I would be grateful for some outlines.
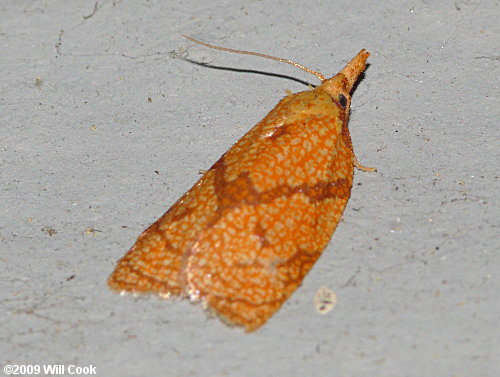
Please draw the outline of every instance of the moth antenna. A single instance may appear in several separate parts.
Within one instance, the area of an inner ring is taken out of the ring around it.
[[[291,60],[286,59],[272,56],[265,54],[254,52],[239,50],[217,46],[201,41],[185,35],[182,36],[186,38],[191,41],[209,48],[224,51],[242,54],[253,55],[285,63],[292,65],[302,70],[312,74],[318,77],[323,83],[327,79],[320,73],[304,66]]]

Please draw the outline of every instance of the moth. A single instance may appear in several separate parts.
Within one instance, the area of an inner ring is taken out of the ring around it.
[[[299,286],[327,245],[338,224],[351,192],[354,167],[366,171],[375,171],[359,164],[355,156],[348,127],[352,88],[365,68],[369,53],[363,49],[337,74],[330,79],[295,62],[262,54],[219,47],[187,37],[191,41],[220,50],[260,56],[288,63],[315,75],[322,81],[321,86],[297,93],[289,92],[265,117],[220,157],[204,175],[154,223],[141,234],[134,245],[118,263],[107,284],[117,292],[138,294],[151,293],[165,298],[180,296],[201,303],[203,307],[229,325],[242,327],[248,332],[254,331],[265,323],[283,304]]]

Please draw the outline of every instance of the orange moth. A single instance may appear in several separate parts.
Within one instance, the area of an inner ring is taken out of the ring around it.
[[[299,286],[328,243],[340,219],[351,192],[354,167],[367,171],[375,171],[359,164],[354,154],[348,127],[351,91],[359,76],[364,70],[369,53],[362,49],[337,75],[327,80],[319,73],[291,61],[260,54],[218,47],[186,37],[194,42],[221,50],[261,56],[288,63],[314,74],[322,81],[321,85],[299,93],[288,93],[275,108],[237,142],[159,219],[141,234],[135,244],[118,263],[107,284],[115,291],[134,294],[153,293],[165,298],[179,296],[202,302],[202,306],[230,325],[244,327],[247,332],[255,331],[274,314]]]

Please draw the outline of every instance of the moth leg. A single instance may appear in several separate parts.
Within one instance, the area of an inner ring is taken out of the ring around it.
[[[360,164],[355,155],[354,158],[354,166],[358,169],[365,172],[376,172],[377,170],[377,168],[373,167],[368,167]]]

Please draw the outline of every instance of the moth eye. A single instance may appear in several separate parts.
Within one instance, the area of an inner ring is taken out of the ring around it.
[[[347,98],[342,94],[340,94],[338,99],[341,106],[345,109],[347,104]]]

